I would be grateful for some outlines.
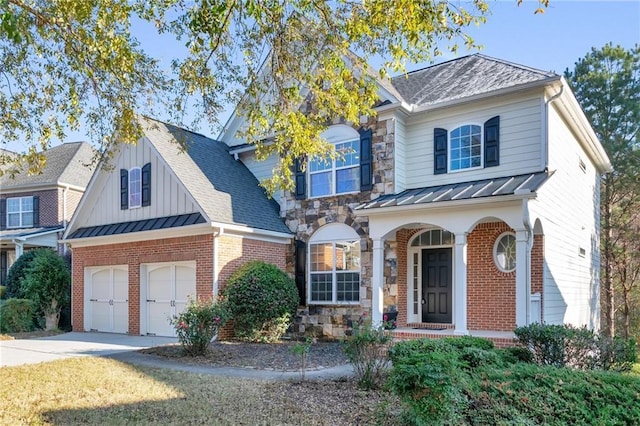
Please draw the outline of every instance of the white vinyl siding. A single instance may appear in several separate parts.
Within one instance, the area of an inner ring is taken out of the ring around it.
[[[498,101],[487,101],[428,112],[407,120],[405,150],[407,154],[405,161],[406,188],[415,188],[512,175],[541,171],[541,103],[540,96],[531,95],[527,99],[505,98]],[[495,116],[500,116],[500,166],[483,168],[444,174],[434,175],[433,153],[433,138],[434,128],[444,128],[449,132],[462,125],[472,123],[482,123]]]
[[[540,218],[545,236],[544,246],[545,256],[543,298],[543,317],[545,322],[556,324],[569,323],[578,326],[583,325],[598,328],[599,324],[598,308],[599,294],[599,177],[592,162],[588,158],[573,135],[551,106],[549,124],[549,168],[555,174],[539,189],[537,201],[531,203],[531,216]],[[580,158],[584,161],[586,167],[584,172],[580,167]],[[585,256],[580,256],[580,247],[585,249]]]
[[[397,118],[394,120],[395,126],[395,130],[394,134],[395,138],[394,145],[395,150],[394,157],[395,165],[394,163],[395,186],[394,193],[402,192],[406,187],[406,127],[404,121]]]
[[[272,155],[262,161],[256,160],[255,152],[251,151],[239,154],[240,161],[249,169],[259,182],[260,182],[271,177],[275,166],[277,165],[277,156]],[[280,201],[282,195],[282,191],[277,191],[273,195],[274,200]]]
[[[198,212],[199,209],[193,198],[185,189],[174,173],[158,155],[148,141],[144,138],[135,145],[127,145],[122,147],[123,151],[113,165],[113,169],[102,182],[102,186],[98,185],[91,190],[95,194],[101,194],[92,201],[92,208],[87,209],[88,205],[85,205],[83,216],[77,223],[81,223],[83,227],[140,220]],[[151,197],[153,201],[149,207],[120,210],[120,169],[130,170],[140,166],[151,162]]]

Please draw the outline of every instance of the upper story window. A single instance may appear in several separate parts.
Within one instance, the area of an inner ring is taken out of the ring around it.
[[[337,125],[331,127],[321,135],[325,139],[334,145],[337,152],[341,154],[336,160],[330,160],[315,158],[309,158],[305,168],[305,159],[297,160],[295,166],[295,199],[304,199],[308,197],[318,197],[372,190],[372,131],[362,129],[358,131],[347,125]]]
[[[317,197],[344,193],[355,192],[360,189],[360,139],[335,144],[335,150],[342,155],[335,160],[315,159],[310,159],[309,164],[309,184],[311,197]]]
[[[34,197],[30,196],[22,197],[6,198],[6,222],[8,228],[25,228],[34,226]]]
[[[308,298],[310,304],[351,304],[359,302],[360,292],[360,240],[358,234],[350,227],[344,224],[329,224],[322,228],[313,235],[309,242],[309,279]]]
[[[135,208],[149,206],[151,202],[151,163],[147,163],[142,168],[136,167],[129,170],[123,169],[120,170],[120,209],[125,210],[131,208]]]
[[[142,199],[142,177],[141,168],[134,168],[129,170],[129,208],[134,208],[141,207]]]
[[[446,129],[440,128],[434,128],[434,174],[441,174],[484,167],[493,167],[499,165],[499,115],[486,121],[482,126],[474,124],[466,124],[456,128],[450,132]]]
[[[482,143],[481,126],[475,125],[465,125],[455,129],[450,133],[449,142],[449,171],[453,171],[481,167],[482,165]]]

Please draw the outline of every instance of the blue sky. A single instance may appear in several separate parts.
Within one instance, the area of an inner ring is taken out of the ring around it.
[[[491,13],[486,24],[471,29],[470,33],[477,43],[485,46],[480,52],[487,55],[539,69],[556,72],[561,75],[566,68],[573,69],[575,62],[589,52],[592,47],[600,48],[609,42],[630,49],[636,43],[640,43],[640,0],[616,1],[593,1],[551,0],[550,5],[544,14],[534,14],[537,4],[536,0],[526,0],[518,7],[515,0],[488,0]],[[138,34],[141,44],[153,55],[168,61],[177,51],[167,47],[168,40],[159,38],[154,32]],[[66,141],[86,140],[86,136],[81,132],[69,133]],[[195,129],[214,137],[218,136],[204,124],[201,129]],[[468,51],[462,46],[456,56],[463,56],[477,52],[476,50]],[[220,118],[220,123],[224,123],[233,110],[231,106]],[[419,69],[429,64],[408,64],[407,70]],[[436,62],[453,59],[453,54],[439,58]],[[7,147],[19,151],[22,147]]]

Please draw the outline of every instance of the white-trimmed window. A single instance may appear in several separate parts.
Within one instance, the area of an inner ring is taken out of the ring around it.
[[[505,232],[498,237],[494,245],[494,260],[496,265],[500,271],[508,273],[514,271],[516,267],[516,241],[515,234],[511,232]]]
[[[27,197],[21,197],[7,198],[6,203],[6,222],[8,228],[21,228],[34,226],[34,203],[32,195]]]
[[[129,170],[129,208],[141,207],[142,203],[142,173],[141,168],[137,167]]]
[[[322,228],[313,235],[309,242],[309,280],[308,299],[310,304],[354,304],[359,303],[360,297],[360,239],[357,233],[349,226],[342,224],[329,224]]]
[[[347,126],[340,125],[331,128],[321,136],[335,145],[335,151],[341,154],[336,160],[330,160],[315,158],[309,159],[309,179],[310,197],[317,197],[356,192],[360,190],[360,162],[361,158],[360,136],[357,131]]]
[[[455,171],[482,167],[482,127],[478,125],[463,125],[450,132],[449,143],[449,171]]]

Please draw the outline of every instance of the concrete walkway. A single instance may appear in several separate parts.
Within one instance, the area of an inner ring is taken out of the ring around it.
[[[157,356],[141,354],[138,350],[177,342],[176,338],[145,336],[135,336],[106,333],[71,332],[54,336],[30,339],[0,341],[0,367],[6,367],[47,362],[74,357],[87,356],[103,356],[134,365],[157,368],[164,368],[200,374],[229,377],[236,377],[269,380],[277,380],[300,379],[300,371],[263,370],[248,368],[196,366],[169,360]],[[350,364],[335,367],[306,370],[305,377],[309,379],[331,379],[352,376],[354,372]]]

